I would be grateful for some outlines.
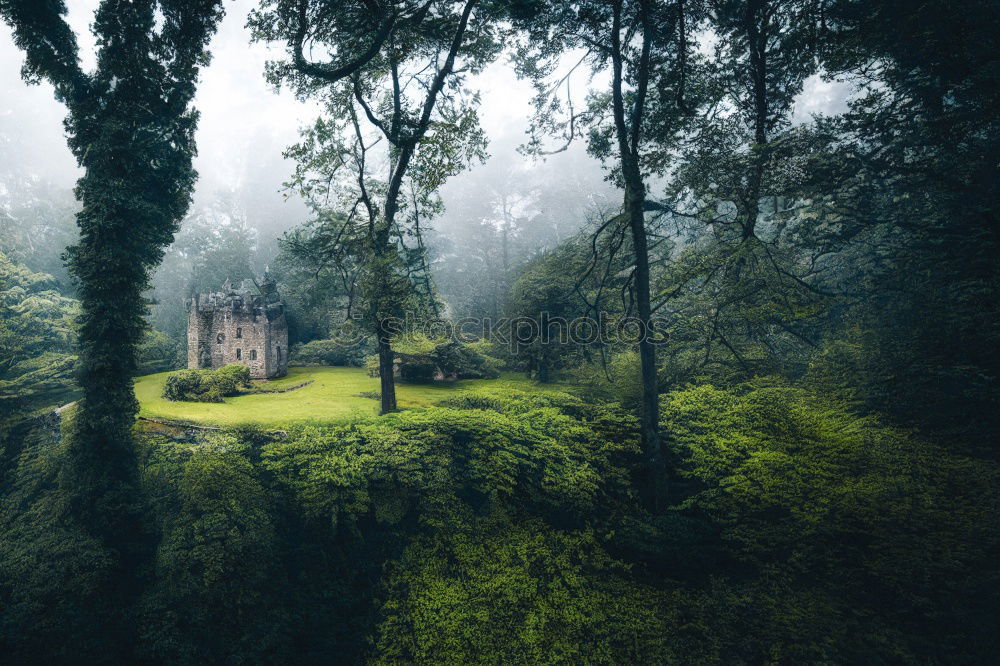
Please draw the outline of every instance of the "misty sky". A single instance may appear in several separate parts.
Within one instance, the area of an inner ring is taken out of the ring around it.
[[[274,198],[280,200],[278,189],[292,167],[280,159],[281,150],[296,140],[298,128],[316,115],[316,106],[299,102],[287,91],[276,93],[263,81],[263,65],[268,58],[281,55],[263,44],[250,44],[245,22],[255,0],[238,0],[226,3],[227,14],[211,44],[212,64],[203,72],[195,103],[202,114],[197,134],[198,154],[195,164],[200,174],[196,197],[227,190],[238,191],[249,172],[262,163],[272,164]],[[62,125],[63,109],[53,98],[50,85],[27,86],[20,80],[21,52],[13,45],[8,28],[0,22],[0,140],[14,143],[13,158],[20,163],[3,165],[3,171],[26,171],[70,188],[78,175],[72,156],[65,145]],[[510,68],[502,62],[493,65],[477,82],[482,94],[481,120],[493,142],[490,152],[510,154],[511,148],[522,141],[530,112],[530,84],[517,80]],[[804,120],[810,113],[838,111],[842,106],[846,87],[812,78],[796,106],[796,118]],[[93,39],[87,28],[99,0],[68,0],[70,22],[77,32],[83,63],[88,69],[93,63]],[[580,151],[551,158],[570,168],[586,157]],[[302,220],[288,220],[289,226]],[[480,169],[491,169],[489,163]]]

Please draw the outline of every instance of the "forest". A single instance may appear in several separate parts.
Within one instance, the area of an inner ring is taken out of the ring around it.
[[[159,0],[0,0],[0,664],[990,664],[1000,655],[1000,4],[986,0]]]

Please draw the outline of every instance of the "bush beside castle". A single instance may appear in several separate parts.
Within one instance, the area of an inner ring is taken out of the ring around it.
[[[241,388],[249,388],[251,384],[250,368],[240,363],[232,363],[215,370],[183,370],[171,373],[167,378],[164,386],[163,397],[172,401],[213,402],[222,402],[223,397],[238,395]]]

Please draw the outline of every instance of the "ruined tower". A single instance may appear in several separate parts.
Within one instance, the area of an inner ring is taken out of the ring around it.
[[[263,281],[258,285],[246,282],[235,288],[228,279],[219,292],[197,294],[187,301],[188,315],[188,369],[217,368],[230,363],[242,363],[250,368],[251,377],[255,379],[269,379],[283,376],[287,373],[288,357],[288,332],[283,303],[273,280],[266,272]]]

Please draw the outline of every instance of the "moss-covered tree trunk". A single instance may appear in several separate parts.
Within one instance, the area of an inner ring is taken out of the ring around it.
[[[80,67],[75,36],[66,22],[64,3],[32,0],[2,0],[0,16],[12,27],[16,44],[26,52],[25,77],[30,81],[45,79],[53,84],[57,98],[66,105],[68,144],[84,172],[75,192],[83,207],[77,218],[81,241],[69,251],[70,268],[77,280],[81,305],[79,338],[80,356],[79,382],[83,392],[70,434],[68,463],[60,477],[73,517],[104,544],[115,558],[116,570],[104,583],[103,600],[110,615],[107,644],[126,655],[131,645],[129,610],[145,542],[138,504],[137,476],[131,431],[138,408],[132,385],[137,347],[145,331],[146,304],[142,294],[189,205],[195,174],[192,165],[197,114],[189,108],[199,67],[207,62],[205,47],[223,13],[221,0],[104,0],[95,13],[92,29],[99,45],[96,70],[86,74]]]

